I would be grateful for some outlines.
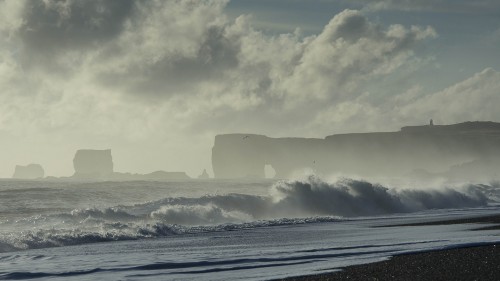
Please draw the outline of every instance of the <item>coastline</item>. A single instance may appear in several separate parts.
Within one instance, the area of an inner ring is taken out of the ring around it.
[[[430,250],[432,251],[396,255],[384,261],[345,267],[336,272],[314,275],[293,277],[282,279],[288,281],[330,281],[347,280],[351,281],[380,280],[413,280],[417,281],[428,280],[500,280],[500,243],[493,244],[475,245],[446,249]],[[378,226],[380,227],[403,226],[409,227],[413,226],[459,224],[478,224],[477,228],[471,229],[471,231],[492,230],[500,229],[500,215],[487,216],[441,221],[396,225]],[[480,226],[485,223],[494,225],[486,226]],[[500,241],[500,232],[498,236]]]
[[[493,244],[484,246],[475,246],[410,254],[398,255],[393,257],[388,260],[369,264],[350,266],[336,272],[316,275],[294,277],[282,279],[288,281],[327,281],[348,280],[352,281],[363,280],[443,280],[499,280],[500,276],[500,244]]]

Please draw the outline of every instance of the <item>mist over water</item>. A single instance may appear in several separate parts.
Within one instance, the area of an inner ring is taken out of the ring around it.
[[[483,185],[466,184],[436,188],[418,188],[392,187],[367,181],[344,178],[327,181],[317,176],[312,175],[298,180],[264,181],[255,183],[208,181],[203,182],[151,183],[149,199],[143,202],[145,190],[136,186],[144,183],[137,183],[132,187],[126,187],[127,183],[88,183],[88,190],[78,189],[78,193],[65,192],[69,189],[58,183],[44,183],[47,197],[39,197],[36,188],[4,189],[0,192],[21,195],[25,201],[38,200],[37,206],[10,205],[11,210],[3,210],[4,215],[0,218],[0,252],[23,249],[53,247],[97,242],[151,238],[210,231],[221,231],[277,225],[330,222],[361,216],[371,216],[422,211],[434,209],[482,207],[497,201],[500,193],[497,184]],[[50,201],[55,192],[64,196],[67,203],[57,210]],[[229,186],[230,193],[220,194],[219,186]],[[88,200],[84,205],[81,201],[86,195]],[[206,186],[200,194],[200,185]],[[73,204],[78,208],[67,208]],[[100,186],[97,190],[93,185]],[[8,200],[2,197],[1,201]]]

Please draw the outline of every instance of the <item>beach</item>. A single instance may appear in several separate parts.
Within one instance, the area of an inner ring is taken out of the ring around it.
[[[439,250],[417,253],[398,255],[384,261],[361,265],[349,266],[333,273],[289,278],[282,280],[293,281],[305,281],[313,280],[317,281],[332,280],[420,280],[500,280],[500,244],[489,244],[484,245],[472,245],[465,247]],[[379,227],[407,227],[433,225],[472,224],[478,224],[477,228],[470,229],[471,231],[492,230],[500,229],[500,215],[495,215],[451,220],[384,226]],[[484,227],[484,223],[492,225]]]
[[[396,256],[386,261],[369,264],[347,267],[341,271],[327,274],[289,278],[284,280],[290,281],[315,280],[319,281],[330,280],[430,280],[499,280],[500,276],[500,245],[489,245],[428,252]]]

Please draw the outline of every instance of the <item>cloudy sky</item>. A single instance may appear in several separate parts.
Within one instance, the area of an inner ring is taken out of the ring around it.
[[[73,174],[72,157],[78,148],[112,149],[116,170],[121,172],[184,171],[195,177],[206,167],[212,175],[210,155],[215,134],[236,132],[265,134],[271,136],[322,137],[336,133],[398,130],[400,126],[424,124],[432,117],[437,125],[478,119],[500,121],[500,1],[496,0],[234,0],[138,1],[126,0],[0,0],[0,177],[10,177],[16,164],[41,163],[48,175],[65,176]]]

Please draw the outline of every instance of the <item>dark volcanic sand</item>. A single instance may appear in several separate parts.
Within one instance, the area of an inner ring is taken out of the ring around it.
[[[323,281],[328,280],[413,280],[481,280],[492,280],[496,281],[500,280],[500,244],[498,245],[482,246],[429,252],[396,256],[389,260],[370,264],[353,266],[347,267],[341,271],[328,274],[323,274],[311,276],[297,277],[284,279],[289,281],[302,280],[306,281],[313,280]]]

